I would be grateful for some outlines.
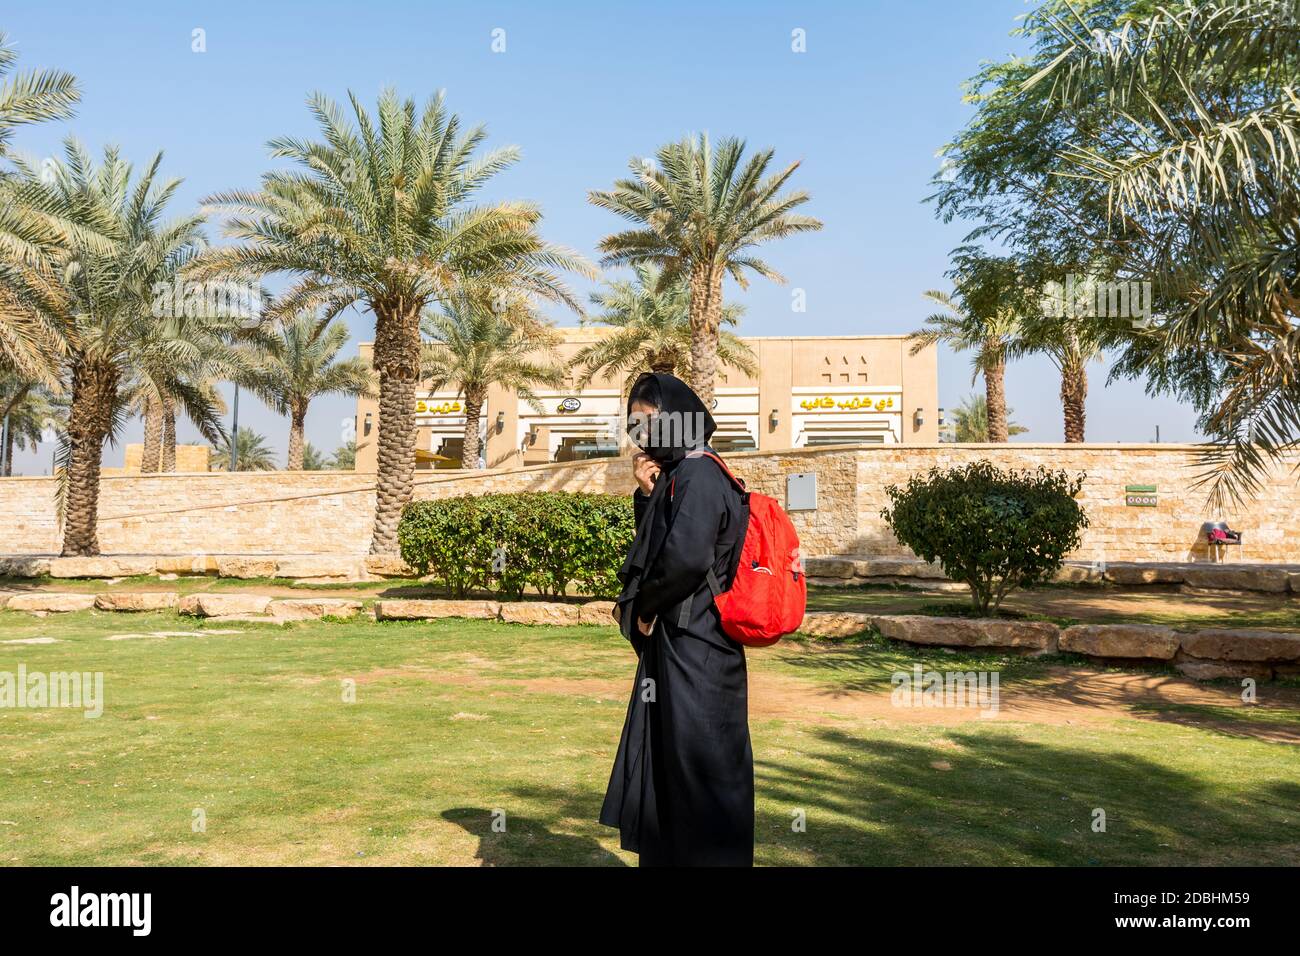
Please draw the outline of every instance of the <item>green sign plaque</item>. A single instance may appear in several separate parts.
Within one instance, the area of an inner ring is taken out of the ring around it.
[[[1126,485],[1126,506],[1135,507],[1157,507],[1157,485],[1138,485]]]

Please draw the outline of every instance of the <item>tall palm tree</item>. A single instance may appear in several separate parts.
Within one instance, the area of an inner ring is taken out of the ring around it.
[[[604,290],[591,293],[590,302],[601,309],[600,314],[583,316],[583,324],[596,323],[610,327],[611,333],[579,350],[572,358],[572,364],[585,369],[579,384],[587,385],[595,375],[602,373],[632,377],[646,370],[688,377],[692,336],[689,311],[690,295],[686,284],[680,281],[665,288],[660,286],[661,270],[652,263],[634,265],[635,279],[607,282]],[[718,357],[721,364],[755,375],[759,369],[751,349],[739,336],[724,328],[719,332]],[[723,307],[721,325],[735,327],[744,311],[743,305],[728,304]]]
[[[12,75],[18,54],[0,31],[0,158],[6,156],[17,126],[70,117],[81,95],[74,77],[66,71],[34,70]],[[71,226],[64,217],[68,209],[32,208],[20,179],[7,170],[0,170],[0,257],[30,262],[41,250],[65,236],[65,229]],[[23,376],[53,385],[57,379],[58,333],[44,322],[41,316],[18,306],[15,297],[0,285],[0,363],[11,366]]]
[[[982,373],[985,383],[985,406],[987,410],[987,442],[1003,443],[1009,440],[1008,411],[1005,389],[1005,373],[1009,348],[1018,327],[1018,319],[1009,309],[1001,308],[976,314],[959,301],[959,297],[931,289],[923,296],[941,309],[926,318],[923,328],[907,337],[913,342],[909,352],[914,355],[927,347],[941,343],[957,351],[970,351],[974,352],[972,380]]]
[[[990,441],[986,396],[971,395],[966,397],[953,413],[953,441],[960,443],[986,443]],[[1006,413],[1008,418],[1007,427],[1008,434],[1012,436],[1025,433],[1028,429],[1009,420],[1013,410],[1007,406]]]
[[[478,154],[487,132],[481,127],[462,132],[460,119],[446,110],[441,94],[430,100],[418,117],[415,102],[386,89],[379,97],[376,122],[351,93],[351,118],[325,96],[314,94],[308,102],[322,132],[320,141],[282,137],[271,142],[272,155],[292,160],[301,168],[264,174],[260,192],[225,192],[207,200],[231,213],[227,231],[245,244],[211,250],[196,263],[195,277],[257,278],[278,272],[294,277],[278,308],[283,316],[318,309],[327,320],[354,303],[375,316],[374,364],[379,376],[379,415],[377,501],[371,552],[397,553],[397,523],[413,489],[415,454],[415,396],[420,370],[420,318],[424,311],[462,287],[507,284],[547,300],[580,309],[560,277],[563,270],[592,271],[577,255],[543,241],[537,232],[542,216],[537,206],[522,202],[473,203],[479,189],[519,157],[514,147]]]
[[[236,471],[268,471],[277,469],[274,450],[266,445],[266,438],[247,427],[239,427],[235,437],[235,450],[237,454]],[[231,452],[231,442],[229,436],[223,435],[220,440],[220,444],[212,449],[210,457],[210,469],[217,471],[229,471]]]
[[[771,148],[758,153],[742,164],[745,141],[726,137],[714,148],[706,134],[662,146],[656,153],[657,163],[635,158],[630,163],[632,178],[618,180],[612,190],[589,192],[589,201],[641,227],[607,236],[600,244],[604,265],[653,263],[662,267],[660,282],[663,288],[685,279],[690,292],[691,350],[691,385],[706,403],[712,402],[718,359],[718,342],[723,321],[723,277],[728,274],[744,289],[748,284],[746,269],[783,284],[785,278],[749,250],[765,242],[822,227],[820,220],[791,212],[810,198],[803,190],[779,194],[799,165],[798,161],[771,175],[765,175],[773,157]]]
[[[51,392],[38,382],[26,381],[10,376],[0,376],[0,420],[6,428],[4,446],[0,451],[0,460],[4,462],[3,476],[12,476],[13,456],[15,450],[33,449],[48,437],[48,432],[59,424],[59,410],[52,400]]]
[[[565,373],[554,351],[557,338],[554,329],[525,314],[496,311],[468,296],[456,298],[424,318],[423,329],[429,340],[424,353],[424,374],[435,390],[453,384],[463,397],[466,414],[462,460],[463,468],[480,468],[480,419],[490,386],[503,385],[541,411],[533,389],[538,384],[560,385]]]
[[[151,311],[153,284],[172,280],[179,262],[202,240],[200,215],[188,215],[166,222],[162,216],[180,181],[158,179],[161,153],[133,181],[133,168],[110,146],[98,166],[75,140],[66,141],[63,161],[44,168],[45,177],[21,162],[16,162],[34,208],[76,209],[78,223],[101,238],[83,243],[78,230],[31,262],[0,261],[0,282],[13,291],[20,305],[58,331],[63,346],[62,373],[71,394],[61,488],[64,517],[64,555],[98,554],[96,530],[101,459],[104,441],[115,435],[127,415],[125,384],[137,367],[186,368],[193,345],[156,320]],[[178,373],[167,384],[203,433],[215,437],[221,430],[214,406]]]
[[[1017,358],[1032,354],[1044,354],[1057,369],[1060,379],[1060,392],[1064,421],[1064,438],[1067,443],[1083,443],[1086,439],[1086,401],[1088,389],[1087,365],[1102,356],[1102,344],[1107,336],[1106,326],[1091,317],[1064,315],[1041,314],[1027,316],[1021,323],[1007,350],[1009,356]]]
[[[279,413],[290,418],[286,469],[293,471],[303,470],[305,419],[311,403],[317,397],[332,394],[358,396],[372,389],[372,373],[364,361],[356,357],[338,361],[338,354],[348,342],[350,334],[345,324],[338,320],[322,325],[311,312],[303,312],[279,323],[276,330],[257,345],[252,369],[246,382],[256,395]]]
[[[145,333],[146,337],[125,389],[131,411],[143,417],[144,431],[141,473],[170,472],[175,470],[177,412],[184,408],[182,397],[175,393],[171,383],[179,383],[199,397],[200,407],[224,415],[225,404],[216,385],[223,380],[243,381],[251,372],[253,361],[248,350],[233,347],[233,342],[247,340],[256,341],[265,336],[258,329],[244,329],[239,317],[215,312],[196,316],[155,316],[155,325]],[[169,340],[184,344],[183,348],[149,348],[147,339]]]

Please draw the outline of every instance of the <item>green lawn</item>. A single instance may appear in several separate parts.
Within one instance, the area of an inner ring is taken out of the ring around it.
[[[0,864],[180,863],[621,864],[635,861],[596,820],[623,714],[634,659],[619,635],[606,628],[534,628],[485,622],[252,624],[205,625],[175,616],[80,613],[42,618],[0,611],[0,642],[50,636],[54,644],[0,644],[0,671],[103,671],[107,704],[98,720],[67,710],[0,709]],[[980,720],[943,724],[904,719],[887,707],[891,673],[913,666],[998,669],[1004,700],[1050,691],[1062,661],[949,654],[864,639],[837,643],[794,641],[750,654],[758,803],[757,860],[765,864],[1275,864],[1300,863],[1300,748],[1264,732],[1300,728],[1295,707],[1270,704],[1266,687],[1257,708],[1233,706],[1229,687],[1218,704],[1147,703],[1074,721]],[[197,631],[203,635],[105,641],[110,635],[159,631]],[[1094,807],[1107,811],[1106,833],[1089,828]],[[356,681],[356,703],[343,702],[344,681]],[[792,832],[794,812],[806,813],[807,832]],[[492,813],[504,810],[506,831],[494,833]],[[194,810],[206,815],[206,832],[193,832]]]

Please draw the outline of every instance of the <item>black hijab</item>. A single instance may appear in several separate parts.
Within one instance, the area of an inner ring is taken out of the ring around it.
[[[691,450],[706,447],[717,426],[706,405],[685,382],[669,374],[648,372],[638,378],[630,391],[627,409],[628,432],[633,441],[663,469],[644,506],[630,550],[619,572],[623,589],[617,600],[621,630],[640,654],[642,637],[635,625],[634,601],[639,590],[641,577],[652,561],[666,536],[670,500],[668,496],[669,475]],[[643,401],[658,409],[648,420],[639,416],[634,419],[631,407],[634,401]]]
[[[684,382],[670,374],[647,372],[638,377],[630,392],[626,411],[630,436],[636,444],[662,467],[666,468],[681,460],[689,451],[706,446],[717,426],[709,410],[695,392]],[[632,403],[642,400],[658,409],[648,420],[640,416],[633,420]]]

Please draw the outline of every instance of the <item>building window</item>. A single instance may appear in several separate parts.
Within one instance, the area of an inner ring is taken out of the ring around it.
[[[619,456],[618,442],[592,436],[565,436],[556,451],[554,461],[559,462],[579,461],[599,458]]]

